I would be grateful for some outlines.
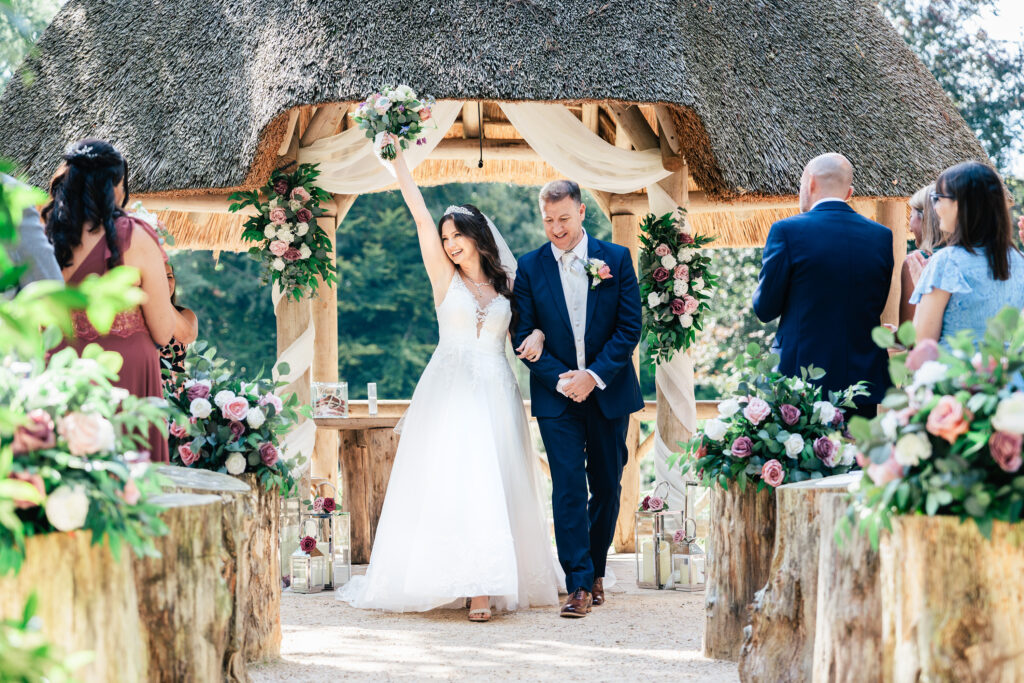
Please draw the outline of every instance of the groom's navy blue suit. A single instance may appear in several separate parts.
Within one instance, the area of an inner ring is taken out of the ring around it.
[[[763,323],[781,317],[773,351],[780,354],[779,371],[788,375],[798,375],[802,367],[813,365],[827,372],[820,384],[827,390],[839,390],[862,380],[870,382],[870,397],[859,399],[865,409],[873,412],[874,404],[880,403],[889,384],[887,354],[871,340],[871,331],[878,325],[888,297],[893,267],[893,233],[887,228],[858,214],[843,201],[823,201],[807,212],[776,222],[771,228],[763,254],[763,263],[758,286],[753,298],[753,309]]]
[[[627,459],[626,437],[629,415],[644,406],[632,359],[641,335],[641,307],[638,283],[629,250],[621,246],[600,241],[588,235],[587,257],[601,259],[609,265],[613,277],[587,290],[586,320],[584,338],[585,366],[603,380],[605,389],[595,388],[586,400],[577,404],[556,390],[560,374],[579,369],[575,342],[558,266],[549,243],[519,258],[514,291],[515,306],[519,317],[514,333],[516,347],[536,328],[545,333],[544,352],[536,362],[525,362],[531,371],[530,383],[533,415],[537,417],[547,453],[553,485],[552,500],[558,556],[566,575],[566,588],[570,594],[580,588],[591,591],[595,577],[604,577],[606,558],[618,517],[621,474]]]

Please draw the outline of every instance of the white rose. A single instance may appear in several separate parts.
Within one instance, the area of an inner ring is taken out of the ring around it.
[[[995,430],[1014,434],[1024,434],[1024,393],[1017,392],[1000,401],[991,420],[991,425]]]
[[[802,379],[798,378],[794,378],[794,379],[791,383],[791,389],[798,392],[803,390],[806,386]]]
[[[223,409],[224,405],[236,397],[232,391],[226,390],[222,390],[217,393],[214,398],[214,404],[219,408]]]
[[[306,244],[302,244],[299,249],[301,259],[308,259],[311,255],[311,250]]]
[[[881,419],[880,424],[886,439],[890,441],[895,441],[897,437],[897,432],[899,425],[897,414],[893,411],[888,411]]]
[[[699,277],[693,281],[693,290],[698,292],[704,290],[705,284],[703,278]]]
[[[295,239],[295,235],[289,228],[283,228],[278,231],[276,235],[278,239],[290,245]]]
[[[726,418],[733,416],[740,410],[740,404],[738,400],[733,398],[720,402],[718,407],[719,415]]]
[[[667,254],[661,258],[661,265],[665,268],[669,270],[673,270],[677,264],[677,259],[670,254]]]
[[[660,295],[656,292],[651,292],[648,296],[648,307],[653,309],[657,307],[661,302]]]
[[[85,522],[89,507],[88,497],[82,487],[73,487],[66,485],[59,486],[47,496],[45,504],[45,512],[47,519],[53,527],[60,531],[72,531],[83,527]]]
[[[675,280],[673,286],[673,292],[678,298],[687,294],[689,290],[688,284],[683,280]]]
[[[784,448],[788,457],[797,459],[804,449],[804,441],[801,435],[797,434],[791,434],[784,443]]]
[[[906,466],[916,466],[922,460],[928,459],[932,453],[932,447],[926,435],[919,433],[910,433],[902,436],[896,442],[893,455],[896,461],[900,464]]]
[[[211,403],[206,398],[195,398],[190,405],[190,415],[199,419],[204,419],[210,416],[212,409]]]
[[[855,461],[858,450],[856,446],[852,444],[847,444],[842,447],[840,457],[840,464],[843,466],[851,466]]]
[[[274,239],[277,233],[277,231],[274,225],[270,224],[264,229],[264,234],[267,239]]]
[[[273,268],[278,271],[283,271],[285,267],[285,262],[280,258],[275,258],[272,263]]]
[[[948,371],[947,366],[938,361],[925,361],[919,369],[914,373],[913,384],[921,386],[932,386],[945,378]]]
[[[302,206],[302,202],[296,199],[294,199],[289,201],[288,206],[293,211],[298,211]]]
[[[693,319],[692,315],[685,313],[679,316],[680,324],[685,328],[690,328],[693,324]]]
[[[235,452],[230,455],[225,462],[225,466],[229,474],[236,475],[240,474],[244,472],[247,464],[246,459],[241,453]]]
[[[818,420],[820,424],[830,424],[836,418],[836,409],[830,402],[824,401],[819,401],[814,403],[813,408],[813,412],[818,415]]]
[[[281,206],[279,199],[276,196],[274,199],[270,200],[269,204],[269,208],[271,209],[278,208]]]
[[[257,406],[252,406],[249,410],[246,417],[246,421],[251,428],[255,430],[259,429],[265,422],[266,417],[262,409]]]
[[[728,430],[728,424],[718,419],[712,419],[705,422],[704,434],[707,438],[713,441],[720,441],[725,435]]]
[[[692,250],[684,247],[678,251],[677,257],[679,262],[687,263],[691,262],[693,257]]]
[[[309,230],[309,223],[302,222],[297,224],[296,229],[296,234],[301,237],[307,234]]]
[[[190,379],[186,380],[184,384],[184,388],[186,389],[190,388],[198,383],[198,381],[194,379],[190,378]]]

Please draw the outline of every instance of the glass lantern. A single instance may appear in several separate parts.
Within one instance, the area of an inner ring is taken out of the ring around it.
[[[690,514],[690,495],[685,498],[682,529],[676,530],[672,538],[671,548],[672,558],[672,568],[671,587],[677,590],[691,592],[705,590],[705,565],[706,557],[703,549],[696,543],[697,527],[695,518]],[[687,480],[686,484],[688,493],[690,487],[697,487],[697,482]]]
[[[314,382],[311,387],[313,412],[313,418],[349,418],[348,382]]]
[[[332,512],[303,512],[300,526],[303,534],[313,537],[317,542],[317,547],[326,559],[328,569],[324,589],[333,590],[347,583],[351,577],[351,534],[349,513],[336,510]],[[315,479],[311,481],[315,487],[328,486],[336,492],[336,487],[327,479]]]
[[[703,552],[695,542],[696,523],[688,514],[688,496],[684,496],[684,511],[664,510],[657,512],[639,510],[635,514],[635,530],[637,585],[641,588],[658,589],[701,590],[703,586],[704,560]],[[655,490],[655,496],[668,484],[663,482]]]
[[[327,571],[327,563],[325,557],[317,547],[308,552],[303,551],[300,546],[291,556],[291,591],[299,593],[313,593],[324,590]]]

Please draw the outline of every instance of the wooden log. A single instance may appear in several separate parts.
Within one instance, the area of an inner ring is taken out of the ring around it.
[[[599,105],[596,103],[583,103],[581,111],[581,121],[591,132],[598,133],[599,127]]]
[[[366,564],[369,559],[391,471],[399,441],[399,435],[391,428],[379,428],[360,431],[347,430],[341,433],[340,457],[342,473],[343,508],[350,513],[351,525],[352,561],[356,564]]]
[[[884,311],[881,318],[881,323],[899,324],[899,305],[901,293],[901,274],[902,264],[906,257],[908,217],[908,208],[904,199],[886,199],[875,201],[875,215],[878,222],[892,230],[893,234],[893,256],[894,264],[889,293]]]
[[[335,135],[339,128],[350,106],[342,103],[329,103],[318,107],[304,131],[300,139],[300,147],[306,147],[323,138]]]
[[[706,577],[705,610],[706,616],[703,649],[704,657],[737,661],[743,642],[743,631],[748,622],[748,608],[757,592],[768,579],[775,533],[775,490],[766,488],[758,493],[752,485],[741,493],[735,484],[728,490],[712,489]]]
[[[245,553],[245,509],[240,496],[178,493],[159,497],[157,501],[169,508],[162,516],[170,531],[166,536],[156,539],[159,558],[137,558],[134,563],[134,579],[139,598],[140,631],[148,645],[149,657],[148,680],[154,683],[181,681],[247,681],[248,676],[244,651],[244,622],[238,617],[245,612],[248,601],[247,580],[248,563],[235,561],[237,553]]]
[[[281,624],[281,604],[280,517],[281,504],[279,492],[276,487],[268,491],[255,473],[246,473],[238,477],[249,485],[250,490],[246,497],[248,537],[249,541],[248,602],[245,612],[245,657],[247,661],[256,662],[279,657],[282,637]]]
[[[984,538],[972,521],[962,523],[955,517],[894,516],[891,534],[882,536],[881,567],[884,673],[883,680],[901,683],[905,681],[954,681],[999,683],[1024,680],[1024,583],[1024,524],[994,523],[990,541]]]
[[[463,103],[462,112],[463,138],[476,140],[481,134],[481,113],[480,103],[473,101]]]
[[[115,559],[106,543],[93,545],[90,531],[79,531],[71,533],[53,533],[27,538],[25,562],[17,575],[0,578],[0,619],[19,617],[29,596],[34,592],[38,598],[37,614],[45,637],[66,655],[87,651],[93,652],[93,660],[74,671],[74,679],[89,683],[135,683],[146,680],[148,661],[147,646],[140,627],[138,597],[132,571],[131,550],[122,546],[120,558]]]

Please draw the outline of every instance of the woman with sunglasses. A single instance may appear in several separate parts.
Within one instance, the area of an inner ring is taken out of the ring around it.
[[[977,340],[983,336],[988,320],[1006,306],[1024,308],[1024,256],[1013,244],[1007,192],[998,174],[987,165],[971,161],[952,166],[940,175],[930,198],[947,246],[933,256],[921,275],[910,301],[917,306],[914,322],[918,340],[929,338],[937,341],[969,329]]]
[[[913,321],[916,307],[910,303],[910,298],[930,257],[942,246],[943,238],[930,196],[935,189],[935,184],[931,183],[917,191],[908,202],[911,210],[909,226],[917,248],[906,256],[901,269],[901,299],[899,313],[899,322]]]

